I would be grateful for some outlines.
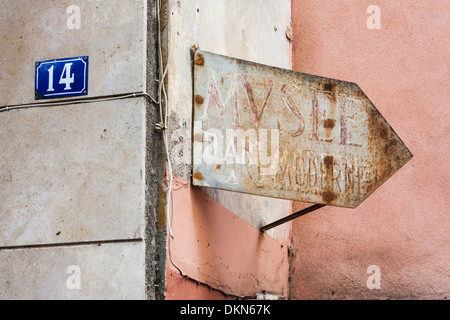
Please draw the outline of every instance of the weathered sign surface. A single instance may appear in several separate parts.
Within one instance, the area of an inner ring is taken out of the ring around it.
[[[356,207],[408,161],[412,158],[412,154],[368,98],[356,84],[267,66],[197,50],[194,59],[194,86],[193,185],[204,186],[264,196],[346,207]]]

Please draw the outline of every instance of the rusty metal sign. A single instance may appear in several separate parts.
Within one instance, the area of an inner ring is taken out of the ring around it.
[[[194,116],[193,139],[193,184],[263,196],[352,208],[357,206],[398,170],[412,158],[412,154],[364,93],[356,84],[277,68],[197,50],[194,57]]]

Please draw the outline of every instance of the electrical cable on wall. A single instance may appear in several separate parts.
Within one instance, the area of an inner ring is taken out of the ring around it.
[[[109,101],[134,98],[141,97],[145,97],[151,100],[152,102],[157,103],[157,102],[152,96],[147,93],[143,92],[138,92],[136,93],[131,93],[115,95],[90,98],[80,98],[62,101],[52,101],[35,103],[16,105],[0,107],[0,112],[12,111],[17,110],[33,108],[48,107],[54,107],[58,106],[85,103]]]
[[[157,129],[163,130],[163,137],[167,160],[169,183],[167,198],[168,199],[166,212],[168,229],[169,233],[168,238],[168,247],[169,259],[171,263],[179,272],[181,276],[184,276],[181,270],[174,262],[172,258],[171,247],[171,240],[173,237],[173,229],[172,229],[174,213],[173,206],[173,174],[170,156],[168,136],[167,130],[168,126],[168,115],[169,111],[168,104],[168,97],[165,82],[165,80],[170,62],[171,51],[170,42],[172,41],[167,41],[168,45],[167,63],[164,67],[162,48],[161,33],[161,0],[157,0],[157,13],[158,35],[159,68],[160,72],[158,90],[158,103],[160,110],[160,122],[157,126]],[[172,12],[174,1],[169,0],[169,11]],[[164,96],[164,114],[163,112],[162,99]],[[168,34],[170,35],[170,23]]]

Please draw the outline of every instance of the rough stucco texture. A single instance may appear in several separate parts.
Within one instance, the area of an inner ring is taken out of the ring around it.
[[[171,243],[171,253],[175,264],[182,270],[183,274],[228,294],[253,297],[255,293],[265,291],[286,297],[288,293],[288,248],[287,243],[282,243],[263,233],[229,211],[197,189],[190,186],[188,182],[177,177],[174,186],[174,223],[172,227],[174,237]],[[168,260],[166,299],[182,299],[188,295],[204,298],[214,298],[218,295],[216,291],[210,291],[212,297],[198,292],[197,284],[187,282],[179,278],[177,271]]]
[[[375,1],[381,10],[381,29],[367,29],[369,1],[331,1],[293,1],[294,50],[293,65],[295,70],[328,77],[356,82],[368,96],[413,153],[414,158],[356,209],[326,208],[298,219],[293,223],[292,240],[295,253],[291,263],[291,299],[375,299],[430,298],[445,299],[450,293],[450,236],[448,183],[450,176],[447,161],[449,154],[449,60],[449,44],[448,39],[450,4],[445,1]],[[375,264],[381,269],[381,289],[368,289],[366,282],[368,277],[367,268]]]
[[[288,260],[287,253],[288,225],[283,226],[264,236],[257,228],[267,221],[271,222],[290,213],[292,202],[275,199],[264,199],[225,191],[211,190],[205,192],[178,185],[174,189],[174,222],[173,229],[174,239],[171,244],[173,259],[186,275],[211,287],[232,295],[243,296],[253,296],[262,290],[282,296],[288,296]],[[246,1],[232,0],[191,0],[187,1],[171,1],[169,31],[170,55],[168,77],[168,91],[170,108],[169,143],[174,171],[177,181],[189,181],[191,172],[190,158],[191,150],[191,122],[193,108],[191,47],[195,45],[202,50],[286,68],[290,67],[291,45],[284,34],[290,23],[290,0],[256,0]],[[176,269],[167,262],[166,299],[179,299],[187,297],[202,299],[222,297],[218,290],[205,291],[195,282],[179,277]]]

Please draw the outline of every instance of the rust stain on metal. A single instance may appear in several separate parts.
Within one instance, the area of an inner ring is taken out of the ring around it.
[[[193,174],[193,178],[196,180],[204,180],[204,177],[202,173],[196,172]]]
[[[308,202],[346,207],[356,207],[392,175],[411,159],[412,155],[395,132],[359,87],[353,83],[300,73],[217,55],[197,50],[194,61],[194,100],[195,104],[193,142],[194,168],[194,184],[252,194]]]
[[[327,91],[332,92],[335,86],[333,83],[327,82],[328,83],[324,83],[323,88],[324,86],[324,91]]]
[[[324,191],[322,194],[322,198],[325,203],[329,203],[337,199],[337,194],[331,191]]]
[[[204,65],[204,59],[203,55],[197,52],[196,53],[194,57],[194,61],[195,65],[202,66]]]
[[[200,105],[202,105],[204,101],[204,98],[203,97],[199,95],[195,95],[194,98],[194,100],[195,104]]]
[[[335,122],[337,122],[333,119],[327,119],[325,120],[324,121],[324,125],[323,123],[324,128],[326,128],[331,129],[335,127]]]
[[[332,156],[329,155],[324,157],[324,164],[326,168],[332,168],[334,162],[333,161],[333,156]]]

